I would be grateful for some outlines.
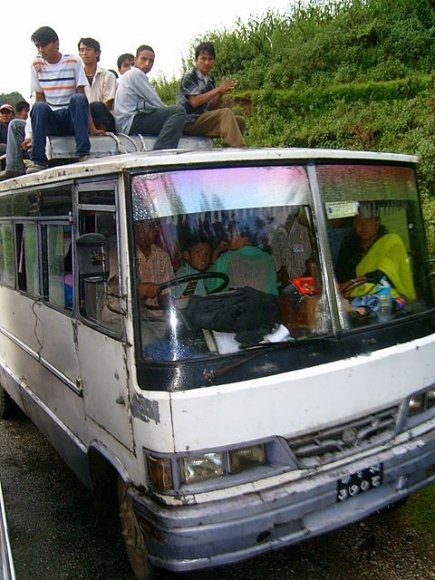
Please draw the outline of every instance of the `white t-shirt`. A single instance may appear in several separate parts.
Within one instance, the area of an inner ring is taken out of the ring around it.
[[[82,86],[84,87],[89,86],[80,57],[72,54],[62,54],[58,63],[51,64],[46,61],[38,54],[34,60],[31,67],[31,92],[44,93],[46,102],[54,110],[67,107],[71,98],[77,91],[77,87]]]

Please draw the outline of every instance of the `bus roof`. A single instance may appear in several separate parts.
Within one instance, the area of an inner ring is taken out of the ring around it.
[[[324,149],[294,148],[251,148],[241,149],[227,148],[217,149],[206,150],[187,150],[179,149],[129,153],[91,159],[83,163],[73,163],[54,166],[43,171],[0,182],[0,192],[16,188],[46,184],[78,178],[116,174],[127,170],[148,169],[176,166],[186,166],[200,164],[224,164],[285,161],[306,163],[310,161],[353,162],[375,162],[417,164],[419,160],[417,156],[393,153]]]

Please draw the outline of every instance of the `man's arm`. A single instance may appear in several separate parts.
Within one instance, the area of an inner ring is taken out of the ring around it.
[[[237,84],[237,79],[227,79],[219,85],[213,89],[204,93],[196,95],[190,95],[187,97],[191,106],[194,108],[198,108],[206,103],[209,103],[209,109],[213,110],[219,108],[221,104],[222,97],[227,93],[233,90]]]
[[[161,99],[156,90],[150,82],[147,76],[143,73],[135,75],[132,81],[132,88],[139,95],[143,98],[145,109],[147,104],[150,108],[155,108],[166,107],[166,106]]]
[[[35,92],[35,101],[46,101],[45,96],[46,95],[42,92]]]
[[[96,128],[93,119],[91,112],[90,105],[88,102],[89,117],[89,121],[88,130],[89,135],[94,136],[105,135],[105,131]],[[86,96],[85,90],[85,86],[77,86],[76,91],[77,93],[82,94]]]
[[[112,110],[116,92],[117,85],[116,84],[116,78],[113,73],[109,71],[105,71],[105,75],[103,81],[103,101],[108,111]]]

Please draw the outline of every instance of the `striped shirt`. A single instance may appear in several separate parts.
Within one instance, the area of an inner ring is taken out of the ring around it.
[[[81,59],[77,56],[72,54],[61,55],[59,62],[52,64],[47,62],[38,54],[34,60],[31,67],[31,92],[44,93],[46,102],[54,110],[67,107],[71,98],[77,91],[77,87],[82,86],[86,87],[89,86]]]

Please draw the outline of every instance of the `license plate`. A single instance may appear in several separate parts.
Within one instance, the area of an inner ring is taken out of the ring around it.
[[[380,463],[352,474],[349,474],[341,478],[337,482],[337,502],[341,502],[360,494],[369,491],[382,485],[383,479],[383,464]]]

